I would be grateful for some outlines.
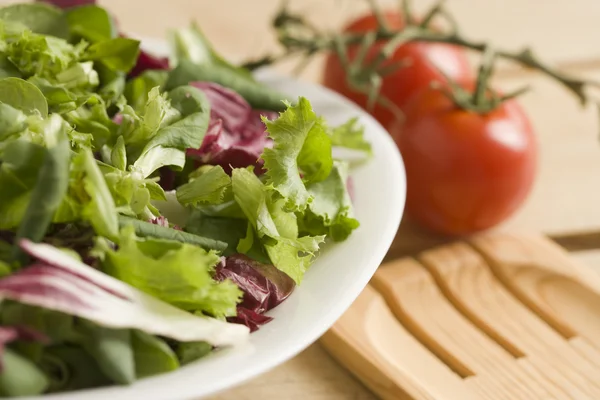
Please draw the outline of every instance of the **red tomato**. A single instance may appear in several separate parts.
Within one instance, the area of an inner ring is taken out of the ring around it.
[[[436,68],[442,69],[450,78],[460,83],[466,83],[474,80],[474,73],[470,67],[466,54],[461,48],[451,45],[435,43],[411,42],[399,47],[396,51],[384,65],[388,65],[394,62],[408,63],[407,65],[384,77],[381,94],[390,100],[402,110],[413,95],[433,81],[445,82],[445,78]],[[367,96],[357,92],[348,86],[345,73],[337,56],[332,53],[327,56],[323,77],[323,85],[347,97],[366,109],[367,105]],[[343,30],[347,32],[365,32],[377,29],[377,20],[371,13],[354,21]],[[390,110],[378,104],[371,113],[386,129],[395,120],[394,115]],[[384,14],[390,29],[400,29],[404,26],[403,17],[397,11],[388,11]],[[367,53],[366,59],[371,60],[386,42],[380,41],[372,46]],[[352,46],[348,48],[348,60],[354,60],[360,46]]]
[[[457,108],[451,100],[439,90],[427,89],[415,97],[406,111],[406,119],[404,123],[393,128],[392,134],[403,156],[407,175],[407,197],[406,214],[434,232],[452,235],[468,234],[489,228],[501,222],[518,209],[530,191],[535,176],[537,159],[537,146],[530,122],[519,104],[514,100],[507,101],[488,114],[479,114]]]

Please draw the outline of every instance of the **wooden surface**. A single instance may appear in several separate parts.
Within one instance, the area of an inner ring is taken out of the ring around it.
[[[417,256],[401,258],[382,265],[365,291],[321,340],[331,354],[381,398],[405,400],[454,399],[522,400],[537,399],[592,400],[600,397],[600,286],[599,274],[576,262],[561,248],[541,235],[491,233],[429,250]]]
[[[532,119],[538,135],[541,152],[538,179],[531,195],[524,206],[498,230],[556,233],[575,230],[600,228],[600,153],[599,128],[592,109],[582,110],[573,99],[554,83],[531,74],[507,73],[497,81],[501,88],[517,87],[528,81],[534,89],[521,100]],[[531,45],[546,59],[600,79],[600,46],[597,39],[600,35],[600,2],[595,0],[447,0],[448,4],[456,16],[465,34],[509,48]],[[269,19],[277,9],[279,0],[222,0],[218,1],[196,0],[100,0],[101,4],[113,10],[123,30],[146,36],[163,37],[167,30],[196,20],[219,50],[232,59],[245,59],[251,56],[259,56],[274,47],[274,41],[269,28]],[[371,392],[341,368],[318,344],[314,344],[294,359],[252,381],[214,397],[213,400],[238,399],[309,399],[321,400],[374,398]],[[303,11],[321,27],[335,29],[346,19],[365,10],[364,0],[292,0],[294,8]],[[431,246],[439,241],[404,222],[389,257],[397,257]],[[321,60],[317,60],[303,72],[302,79],[318,82]],[[600,257],[596,251],[577,256],[591,265],[600,266]],[[432,2],[428,0],[413,0],[420,9]],[[285,72],[291,71],[292,65],[286,64],[277,68]],[[381,3],[396,4],[396,0],[385,0]]]

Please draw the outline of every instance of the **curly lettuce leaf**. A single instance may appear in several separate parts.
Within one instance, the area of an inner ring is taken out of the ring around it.
[[[121,213],[132,216],[139,216],[145,219],[150,219],[159,213],[151,203],[152,200],[166,200],[165,192],[155,180],[144,178],[139,172],[133,171],[124,171],[104,163],[100,163],[99,167],[103,174],[118,211]]]
[[[223,200],[226,192],[231,185],[231,179],[224,171],[222,167],[218,166],[210,166],[201,174],[187,183],[177,188],[176,195],[179,202],[185,206],[203,204],[220,204]]]
[[[217,282],[212,277],[214,268],[221,258],[213,251],[207,251],[199,247],[180,242],[150,238],[141,239],[136,237],[132,227],[122,229],[118,242],[119,246],[118,250],[106,249],[102,266],[105,272],[159,299],[185,310],[197,312],[203,312],[216,317],[234,316],[236,312],[236,306],[241,297],[242,293],[232,281]]]
[[[168,96],[159,94],[158,86],[150,91],[148,103],[137,129],[133,130],[125,139],[126,143],[131,143],[135,146],[129,146],[131,158],[136,160],[133,164],[133,169],[140,172],[142,176],[146,177],[159,168],[168,165],[181,170],[185,164],[185,149],[190,148],[198,148],[201,144],[208,127],[210,115],[210,106],[204,94],[198,89],[188,86],[183,86],[171,91]],[[141,151],[137,157],[137,151],[141,146]]]
[[[64,119],[72,125],[77,127],[77,131],[91,136],[93,149],[100,149],[107,143],[112,142],[118,134],[119,126],[108,115],[106,108],[106,104],[97,94],[89,97],[78,107],[74,110],[70,111],[63,115]]]
[[[336,241],[343,241],[350,235],[353,230],[359,227],[359,223],[353,216],[353,209],[351,199],[347,189],[348,171],[348,167],[347,163],[336,161],[328,178],[323,181],[313,183],[308,186],[308,190],[314,199],[310,204],[304,215],[300,216],[301,231],[310,235],[326,235]]]
[[[52,80],[63,71],[69,68],[79,61],[85,50],[86,43],[82,43],[74,46],[62,39],[50,36],[41,35],[25,30],[17,37],[7,43],[5,53],[7,57],[20,72],[25,79],[35,75]]]
[[[358,118],[355,117],[343,124],[333,128],[329,132],[333,147],[341,147],[349,149],[361,151],[365,153],[369,156],[372,156],[372,146],[364,137],[364,127],[358,124]]]
[[[269,137],[273,139],[273,148],[265,148],[262,157],[269,185],[287,200],[286,206],[295,210],[302,211],[312,201],[312,197],[306,188],[305,183],[316,182],[323,180],[329,175],[333,162],[331,151],[331,140],[322,119],[317,117],[307,99],[300,96],[297,106],[288,104],[288,108],[274,121],[263,118]]]
[[[300,283],[305,272],[311,264],[320,245],[324,240],[324,236],[310,236],[298,237],[298,228],[296,216],[293,212],[287,211],[284,206],[287,201],[283,199],[274,200],[274,192],[268,189],[253,172],[245,169],[233,169],[232,174],[232,184],[235,201],[243,211],[272,262],[276,267],[291,277],[296,283]],[[248,234],[242,243],[244,249],[252,248],[253,244]]]
[[[162,90],[168,76],[168,72],[163,70],[147,70],[134,78],[129,80],[126,84],[124,91],[124,95],[127,99],[127,103],[133,108],[136,113],[142,113],[148,101],[149,95],[152,88],[157,87]]]

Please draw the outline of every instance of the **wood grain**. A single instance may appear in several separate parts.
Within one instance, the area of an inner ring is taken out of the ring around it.
[[[600,318],[597,318],[597,313],[600,308],[600,277],[592,271],[573,262],[564,251],[547,241],[534,237],[524,240],[517,240],[509,235],[500,236],[483,236],[473,240],[474,245],[484,253],[496,275],[513,293],[516,297],[566,338],[583,336],[600,349]]]
[[[495,398],[524,399],[550,397],[559,398],[562,389],[556,387],[544,374],[532,373],[531,369],[524,369],[516,362],[516,358],[482,332],[460,313],[454,307],[441,292],[431,276],[423,266],[412,260],[401,260],[380,269],[375,275],[372,283],[375,288],[383,294],[398,320],[404,324],[411,332],[435,354],[464,377],[473,376],[471,381],[477,381],[479,377],[494,376],[493,380],[487,381],[489,391],[496,393]],[[599,391],[589,390],[588,395],[598,395]]]
[[[600,354],[595,333],[596,322],[589,323],[593,328],[583,329],[585,320],[600,320],[600,309],[597,304],[599,277],[586,268],[577,265],[565,251],[540,235],[511,235],[498,233],[473,237],[470,243],[459,242],[423,252],[417,259],[406,258],[386,263],[375,274],[370,285],[381,294],[395,319],[387,312],[385,324],[374,320],[385,313],[380,301],[375,311],[376,296],[370,288],[360,302],[354,304],[335,325],[322,344],[351,371],[383,398],[391,396],[376,384],[393,375],[390,363],[419,365],[421,361],[413,356],[434,358],[452,370],[459,381],[479,398],[492,400],[509,399],[565,399],[590,400],[600,398]],[[396,391],[396,398],[420,399],[439,383],[436,379],[425,383],[405,373],[392,382],[405,390]],[[417,341],[422,347],[419,354],[408,357],[395,347],[399,336],[404,345]],[[385,353],[388,363],[372,362]]]
[[[411,400],[434,400],[443,398],[449,400],[467,400],[481,398],[475,396],[476,392],[469,390],[455,373],[437,359],[395,320],[381,296],[368,286],[353,305],[327,333],[322,337],[321,341],[335,358],[352,371],[372,390],[384,399]]]

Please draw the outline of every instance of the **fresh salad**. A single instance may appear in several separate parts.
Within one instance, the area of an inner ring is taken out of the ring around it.
[[[68,391],[114,384],[129,384],[138,379],[171,371],[214,351],[247,340],[250,333],[272,319],[264,313],[284,301],[301,282],[325,240],[344,241],[360,223],[354,218],[348,184],[349,162],[332,157],[334,147],[352,148],[367,158],[372,151],[355,119],[334,128],[316,114],[307,98],[290,99],[255,80],[249,72],[228,62],[211,47],[196,24],[170,33],[171,57],[160,58],[141,50],[140,42],[121,33],[109,11],[90,2],[58,1],[16,4],[0,8],[0,398]]]

